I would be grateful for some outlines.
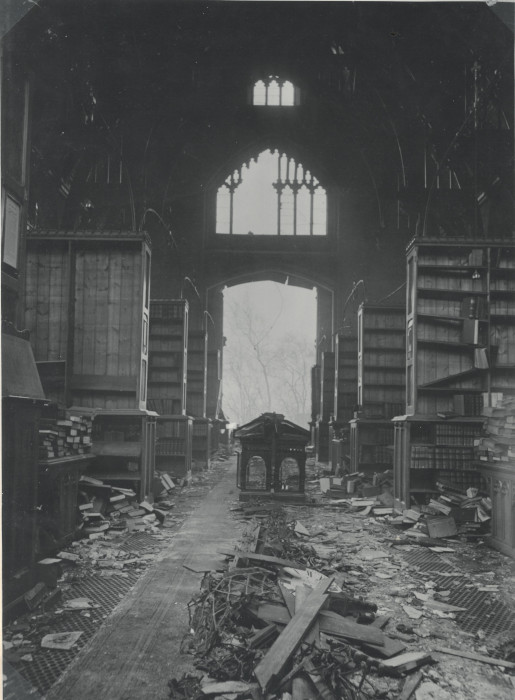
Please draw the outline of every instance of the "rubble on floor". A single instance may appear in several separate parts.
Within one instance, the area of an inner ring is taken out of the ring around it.
[[[468,532],[459,530],[452,517],[437,506],[403,513],[402,522],[395,523],[395,514],[382,512],[391,496],[388,473],[378,485],[362,480],[354,497],[336,477],[321,477],[322,498],[315,493],[319,479],[310,481],[312,505],[283,507],[262,499],[232,507],[233,515],[247,525],[239,547],[233,552],[223,552],[228,558],[227,570],[207,573],[189,606],[190,632],[183,641],[183,651],[192,655],[199,675],[190,674],[169,681],[170,698],[196,700],[203,698],[287,700],[355,700],[367,698],[439,699],[511,698],[515,684],[515,613],[503,603],[502,596],[509,587],[511,562],[475,541],[468,543]],[[486,497],[470,491],[464,493],[445,485],[435,503],[455,509],[489,513]],[[380,492],[363,497],[362,487],[379,487]],[[490,556],[499,566],[499,579],[488,564]]]
[[[79,518],[81,525],[77,531],[77,539],[42,559],[36,564],[36,576],[40,579],[22,598],[15,617],[4,618],[3,641],[3,658],[14,673],[18,673],[40,693],[45,694],[80,650],[95,633],[115,607],[128,593],[140,577],[168,545],[189,512],[218,478],[219,472],[227,470],[222,456],[214,458],[211,471],[193,474],[189,482],[178,480],[171,483],[170,477],[162,479],[163,490],[154,504],[139,502],[134,491],[109,485],[91,477],[82,477],[79,486]]]

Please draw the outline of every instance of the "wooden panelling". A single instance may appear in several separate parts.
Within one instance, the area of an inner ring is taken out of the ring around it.
[[[107,234],[94,242],[86,235],[74,232],[33,232],[28,239],[28,271],[26,285],[26,319],[37,361],[66,361],[66,402],[70,404],[107,409],[144,408],[146,400],[146,378],[147,344],[142,342],[143,327],[148,321],[144,295],[144,281],[149,253],[145,234],[127,232],[124,236]]]

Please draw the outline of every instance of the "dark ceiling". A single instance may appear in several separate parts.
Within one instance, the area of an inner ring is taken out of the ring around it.
[[[145,0],[43,0],[7,35],[18,58],[33,69],[36,89],[34,106],[32,218],[38,202],[39,225],[73,225],[86,200],[98,205],[106,191],[97,185],[122,164],[122,183],[109,194],[110,202],[131,198],[127,219],[137,226],[149,206],[166,219],[184,202],[225,177],[231,164],[251,155],[263,144],[297,151],[331,185],[375,191],[375,196],[392,197],[399,188],[421,189],[423,149],[427,148],[436,168],[448,165],[456,172],[461,188],[486,189],[497,177],[505,181],[511,176],[512,152],[509,146],[513,123],[513,34],[485,3],[261,2],[182,2]],[[302,105],[288,114],[249,108],[249,89],[255,79],[272,74],[290,80],[301,89]],[[492,139],[503,139],[502,157],[492,162]],[[478,148],[477,129],[496,131]]]

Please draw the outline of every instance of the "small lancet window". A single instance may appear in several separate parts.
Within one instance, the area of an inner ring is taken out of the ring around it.
[[[280,79],[276,76],[268,76],[266,79],[257,81],[253,87],[253,93],[252,104],[255,106],[281,106],[283,107],[294,106],[299,102],[296,99],[296,93],[298,92],[290,81],[285,81]]]

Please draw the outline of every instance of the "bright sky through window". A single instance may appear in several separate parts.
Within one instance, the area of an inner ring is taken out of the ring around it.
[[[326,193],[316,178],[297,161],[283,153],[268,150],[261,153],[257,158],[230,175],[219,189],[217,197],[217,233],[229,233],[243,235],[325,235],[327,226],[327,208]]]
[[[271,76],[265,80],[259,80],[254,84],[253,93],[253,106],[280,106],[287,107],[295,105],[295,90],[293,84],[289,81],[281,81],[275,77]]]

